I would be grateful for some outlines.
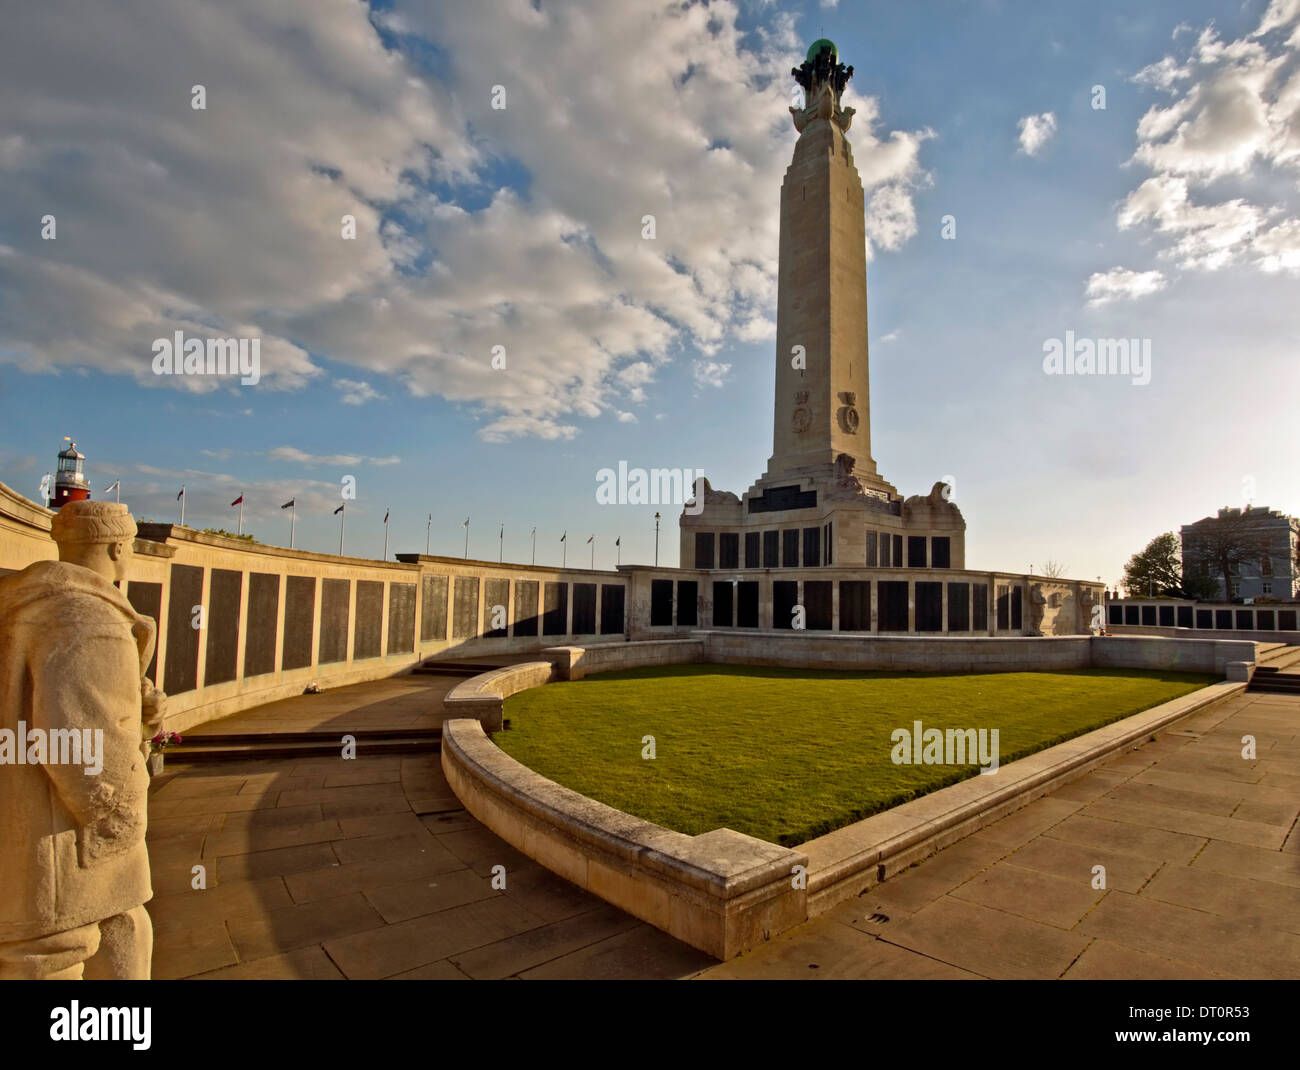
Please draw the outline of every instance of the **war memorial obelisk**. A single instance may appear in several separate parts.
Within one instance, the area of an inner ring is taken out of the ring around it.
[[[798,136],[781,191],[773,446],[766,470],[743,497],[707,489],[702,510],[681,517],[681,567],[731,567],[726,552],[714,563],[713,534],[725,545],[745,546],[745,567],[859,566],[964,569],[964,519],[940,482],[927,495],[904,498],[879,474],[871,450],[864,192],[847,136],[854,110],[841,106],[841,95],[854,70],[840,63],[834,43],[823,39],[813,43],[803,64],[792,72],[804,91],[804,107],[790,109]]]

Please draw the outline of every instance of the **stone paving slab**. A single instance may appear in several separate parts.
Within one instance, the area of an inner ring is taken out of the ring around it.
[[[674,977],[708,966],[708,958],[548,872],[488,831],[461,808],[443,776],[437,755],[369,756],[258,760],[188,766],[173,759],[151,786],[148,835],[155,896],[148,906],[155,928],[155,978],[254,979],[329,979],[398,976],[408,980],[516,976],[564,960],[554,975],[580,977],[583,949],[602,945],[593,959],[604,977]],[[392,716],[381,711],[391,689],[367,684],[276,704],[278,710],[251,710],[208,726],[213,732],[249,730],[244,722],[258,722],[269,731],[302,730],[312,717],[327,713],[337,726],[374,727]],[[404,678],[398,702],[440,706],[440,693],[458,677]],[[194,889],[193,867],[204,866],[207,887]],[[494,866],[505,866],[506,888],[493,887]],[[630,945],[610,944],[610,938],[636,932]]]
[[[810,962],[825,961],[833,975],[891,978],[917,977],[916,958],[988,977],[1139,978],[1294,978],[1300,976],[1300,787],[1290,755],[1266,759],[1300,734],[1300,698],[1245,693],[1191,717],[1026,807],[761,948],[695,975],[702,978],[806,978]],[[1242,735],[1256,735],[1256,760],[1241,759]],[[875,956],[882,945],[912,955],[887,959]],[[1096,866],[1104,867],[1105,887],[1094,887]]]
[[[172,763],[151,788],[149,843],[154,874],[155,976],[214,978],[673,978],[1232,977],[1300,977],[1300,775],[1294,755],[1278,749],[1300,741],[1300,698],[1246,693],[1189,719],[814,920],[733,961],[721,965],[557,877],[501,841],[463,810],[449,793],[435,755],[266,760],[189,767]],[[1240,737],[1257,735],[1256,760],[1240,759]],[[206,866],[207,889],[191,888],[194,865]],[[493,866],[505,866],[506,888],[492,887]],[[1106,886],[1093,888],[1095,866],[1105,866]]]

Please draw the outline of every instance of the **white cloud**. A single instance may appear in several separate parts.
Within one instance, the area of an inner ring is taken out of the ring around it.
[[[910,193],[899,184],[889,184],[878,189],[871,197],[866,209],[866,229],[872,243],[888,251],[894,251],[902,247],[917,231],[915,207]]]
[[[1168,241],[1158,254],[1184,268],[1216,270],[1247,261],[1268,272],[1297,269],[1296,196],[1286,191],[1300,174],[1300,63],[1300,33],[1283,43],[1265,37],[1300,18],[1300,0],[1272,0],[1256,31],[1238,40],[1223,41],[1212,25],[1201,30],[1181,57],[1168,56],[1140,71],[1134,80],[1171,92],[1169,104],[1150,108],[1138,123],[1134,161],[1154,172],[1123,200],[1116,215],[1120,230],[1148,224]],[[1234,196],[1224,196],[1225,181],[1232,180]]]
[[[177,328],[198,334],[246,328],[262,337],[263,388],[298,388],[321,373],[314,356],[356,369],[336,384],[346,405],[377,399],[381,375],[418,396],[438,395],[474,406],[484,441],[573,438],[579,422],[648,399],[656,369],[692,347],[708,359],[730,341],[769,338],[774,307],[779,187],[796,138],[788,116],[789,70],[802,56],[791,15],[771,11],[754,34],[731,2],[531,5],[502,0],[436,5],[401,0],[381,13],[353,0],[234,0],[210,7],[131,0],[92,6],[47,0],[11,11],[0,47],[0,92],[8,121],[0,144],[1,220],[30,220],[75,203],[76,241],[62,216],[58,242],[41,242],[28,224],[10,226],[15,248],[0,251],[0,351],[33,370],[86,365],[163,388],[211,388],[213,384],[149,375],[150,341]],[[880,130],[876,101],[849,95],[857,114],[850,137],[872,208],[871,242],[892,250],[916,233],[912,192],[926,182],[918,151],[931,132]],[[525,195],[498,188],[500,163],[527,174]],[[494,110],[484,71],[508,88],[507,109]],[[437,47],[438,70],[424,74],[408,56],[429,54],[424,40]],[[190,110],[190,85],[206,78],[208,110]],[[339,236],[342,216],[356,217],[356,241]],[[506,372],[490,365],[496,344],[508,351]],[[656,238],[643,241],[641,219],[656,217]],[[397,35],[399,48],[384,47],[375,26]]]
[[[724,385],[726,377],[730,372],[732,364],[718,362],[710,360],[695,360],[692,365],[692,374],[697,390],[709,387],[720,388]]]
[[[1165,276],[1158,270],[1138,272],[1118,267],[1107,272],[1094,274],[1089,277],[1086,287],[1086,295],[1090,306],[1097,307],[1118,299],[1136,299],[1162,290],[1166,284]]]
[[[1258,255],[1257,264],[1261,269],[1271,273],[1285,270],[1300,273],[1300,219],[1289,219],[1258,235],[1252,246],[1252,251]]]
[[[266,455],[275,460],[308,465],[329,466],[353,466],[367,463],[378,466],[385,466],[400,463],[400,457],[370,458],[362,456],[346,454],[330,455],[315,455],[292,446],[280,446],[267,451]]]
[[[1283,28],[1300,17],[1300,0],[1271,0],[1270,4],[1256,30],[1252,33],[1250,37],[1258,37],[1277,29]]]
[[[897,328],[878,338],[879,343],[884,344],[891,343],[899,339],[903,333],[901,328]]]
[[[1051,111],[1035,115],[1025,116],[1018,121],[1018,129],[1019,151],[1028,156],[1034,156],[1054,136],[1057,126],[1056,116]]]
[[[633,413],[625,411],[621,411],[617,413],[617,419],[619,423],[630,424],[634,424],[638,423],[638,419]]]
[[[385,396],[372,388],[368,382],[346,379],[339,379],[333,384],[341,393],[340,401],[345,404],[354,405],[360,405],[372,400],[382,400]]]

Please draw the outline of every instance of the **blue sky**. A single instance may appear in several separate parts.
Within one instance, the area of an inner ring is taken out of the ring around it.
[[[138,0],[95,13],[58,0],[10,14],[0,68],[0,480],[33,497],[65,434],[78,440],[97,496],[116,478],[137,517],[175,520],[177,488],[186,483],[190,526],[235,526],[231,499],[246,494],[245,527],[267,542],[288,541],[282,502],[297,496],[299,547],[336,549],[338,485],[355,476],[347,549],[378,557],[389,508],[393,551],[422,551],[430,512],[433,552],[460,555],[469,514],[472,556],[496,559],[501,523],[506,559],[528,561],[534,525],[540,562],[558,562],[567,529],[571,563],[587,562],[593,532],[599,565],[652,559],[655,507],[596,505],[596,471],[618,466],[703,468],[715,488],[744,492],[770,455],[779,182],[793,147],[789,70],[815,36],[830,36],[853,67],[854,157],[868,189],[872,452],[882,474],[908,495],[949,477],[968,523],[967,567],[1022,570],[1055,559],[1074,577],[1115,581],[1127,557],[1159,533],[1244,501],[1300,513],[1294,419],[1300,334],[1300,2],[1129,4],[938,3],[716,4],[671,16],[672,4],[354,3],[221,4]],[[151,342],[176,330],[263,338],[263,380],[255,387],[162,379],[150,373]],[[1043,342],[1070,331],[1079,338],[1149,338],[1152,380],[1043,374]],[[664,511],[661,561],[676,563],[676,508]],[[358,239],[340,240],[342,214],[357,217]],[[207,109],[191,108],[192,84],[205,84]],[[54,242],[39,235],[45,213],[58,220]],[[657,216],[655,241],[640,236],[645,213]],[[507,368],[490,367],[494,344],[505,346]]]

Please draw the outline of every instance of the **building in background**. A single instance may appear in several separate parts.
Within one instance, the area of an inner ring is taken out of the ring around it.
[[[1300,537],[1300,520],[1267,508],[1248,506],[1244,508],[1221,508],[1215,517],[1207,517],[1181,528],[1182,561],[1185,586],[1191,586],[1197,576],[1212,586],[1218,599],[1272,599],[1291,600],[1296,596],[1297,580],[1296,555]]]

